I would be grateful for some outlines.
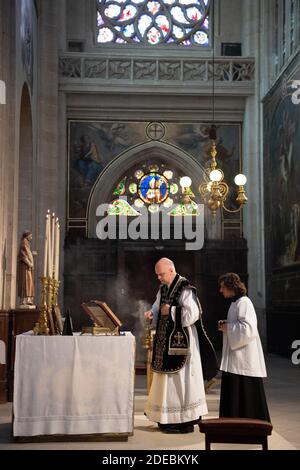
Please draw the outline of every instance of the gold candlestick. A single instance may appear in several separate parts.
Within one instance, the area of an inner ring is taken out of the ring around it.
[[[55,336],[56,332],[56,331],[54,323],[52,311],[53,309],[53,298],[54,286],[54,282],[53,278],[48,278],[48,282],[47,301],[47,311],[49,322],[50,334]]]
[[[40,311],[40,315],[38,321],[35,325],[34,330],[33,328],[34,335],[49,335],[48,317],[47,314],[47,295],[48,279],[47,277],[43,277],[41,278],[42,286],[42,305]]]
[[[53,282],[53,309],[55,326],[57,333],[61,334],[63,330],[63,326],[61,317],[61,313],[58,304],[58,292],[60,283],[59,281],[54,279]]]
[[[147,388],[149,394],[153,376],[152,366],[151,368],[152,358],[153,338],[152,331],[150,325],[151,325],[151,321],[148,317],[147,319],[146,317],[144,327],[143,346],[147,351],[147,362],[146,366],[147,374]]]

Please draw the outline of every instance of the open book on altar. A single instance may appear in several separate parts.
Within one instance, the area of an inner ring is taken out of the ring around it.
[[[83,333],[102,334],[110,334],[119,335],[119,329],[122,325],[122,323],[116,315],[108,306],[105,302],[97,300],[92,300],[87,303],[82,303],[81,306],[91,319],[95,325],[92,327],[86,327],[83,329]]]

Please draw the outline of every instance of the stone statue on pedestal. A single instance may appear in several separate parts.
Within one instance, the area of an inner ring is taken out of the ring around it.
[[[32,239],[32,231],[25,231],[22,236],[19,248],[18,257],[17,284],[18,295],[20,298],[20,308],[37,308],[34,304],[34,288],[33,275],[34,263],[33,256],[37,252],[32,252],[31,248],[30,243]]]

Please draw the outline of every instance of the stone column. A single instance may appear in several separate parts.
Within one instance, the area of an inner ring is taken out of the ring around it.
[[[65,162],[66,156],[59,142],[65,137],[61,135],[61,131],[65,126],[65,122],[60,113],[58,87],[58,56],[61,43],[61,31],[65,30],[63,9],[65,2],[61,0],[44,0],[40,3],[38,33],[38,96],[37,119],[37,188],[36,193],[38,197],[37,209],[38,227],[38,250],[40,254],[37,267],[41,276],[43,259],[45,225],[45,215],[48,209],[56,214],[60,219],[64,218],[65,182]]]
[[[246,188],[248,197],[248,203],[243,211],[244,219],[244,235],[247,239],[249,252],[248,259],[249,285],[249,295],[255,305],[258,318],[260,332],[263,340],[265,340],[266,331],[265,326],[265,271],[264,202],[263,179],[263,163],[262,110],[260,90],[261,72],[260,52],[262,38],[261,29],[260,2],[256,0],[244,0],[243,5],[243,47],[244,55],[256,57],[256,79],[255,94],[247,98],[245,105],[243,140],[243,171],[248,179]]]
[[[60,169],[58,176],[59,189],[57,194],[59,202],[58,214],[60,221],[60,269],[59,278],[61,283],[59,290],[59,305],[63,306],[63,299],[64,281],[63,277],[64,263],[64,253],[63,249],[66,232],[66,210],[67,178],[67,133],[66,94],[63,92],[59,92],[58,97],[58,104],[59,116],[58,123],[59,127],[58,136],[58,150]],[[67,4],[66,0],[60,0],[59,5],[60,12],[59,17],[60,20],[58,41],[59,45],[59,51],[65,51],[67,46],[66,42]]]
[[[18,175],[17,170],[17,156],[15,110],[16,59],[15,46],[15,33],[16,29],[15,20],[15,3],[8,0],[2,0],[0,3],[0,27],[2,33],[0,39],[0,79],[4,80],[6,84],[6,104],[0,105],[0,252],[1,260],[0,285],[0,308],[5,309],[9,308],[14,305],[15,291],[15,281],[17,241],[17,206],[18,190],[17,179]]]

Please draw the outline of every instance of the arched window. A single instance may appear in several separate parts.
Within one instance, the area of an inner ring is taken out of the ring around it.
[[[152,45],[169,44],[179,44],[185,46],[209,46],[209,41],[210,19],[209,15],[210,7],[210,0],[157,0],[153,1],[137,0],[97,0],[97,42],[102,44],[107,43],[129,44],[136,43]]]
[[[273,34],[273,61],[274,77],[276,77],[280,71],[287,63],[292,55],[296,52],[297,47],[300,43],[300,3],[295,0],[276,0],[273,5],[273,14],[270,18]]]
[[[198,204],[194,201],[195,195],[191,188],[192,181],[187,176],[188,184],[184,184],[184,179],[178,173],[166,168],[164,164],[150,164],[144,163],[133,170],[132,174],[123,176],[113,191],[113,200],[109,206],[108,211],[108,215],[129,216],[140,216],[143,208],[153,214],[164,210],[168,216],[190,216],[199,215]]]

